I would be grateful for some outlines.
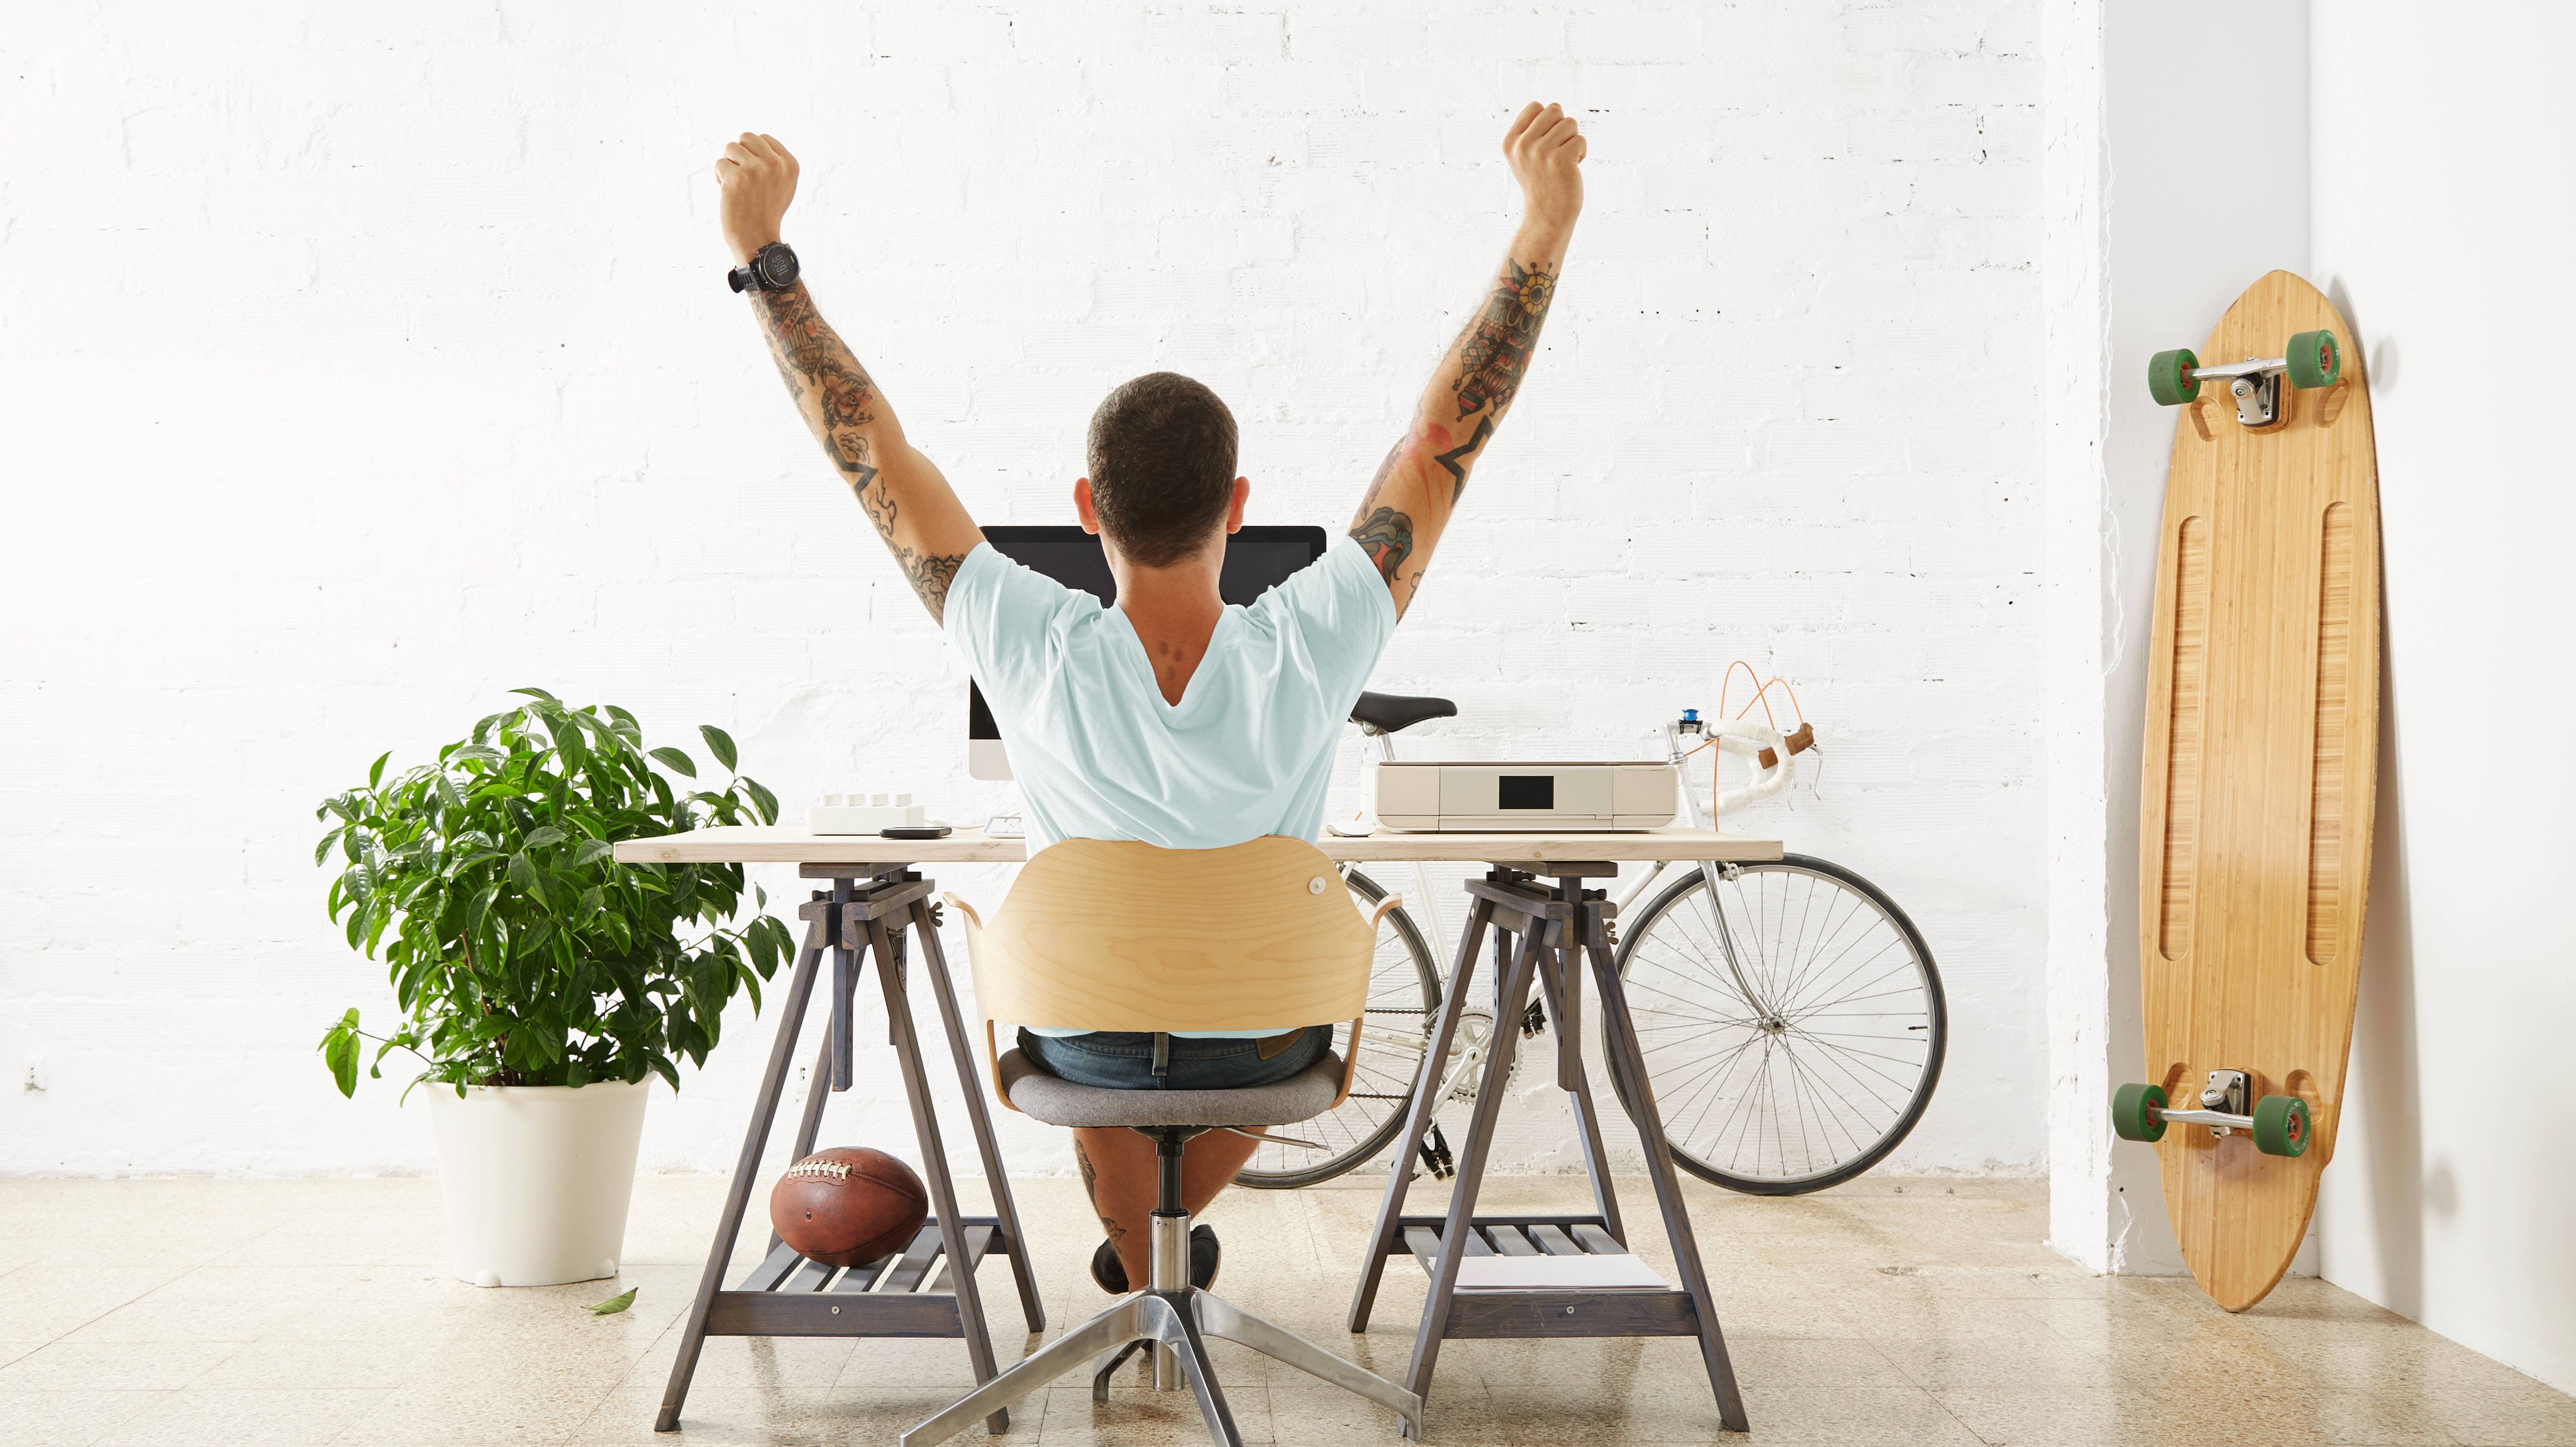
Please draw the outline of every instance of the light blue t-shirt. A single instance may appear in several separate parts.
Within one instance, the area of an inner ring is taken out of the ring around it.
[[[1178,705],[1165,702],[1143,644],[1124,614],[980,544],[967,556],[950,585],[942,611],[947,636],[982,688],[1024,795],[1030,853],[1067,838],[1138,840],[1173,849],[1219,848],[1271,834],[1311,840],[1319,834],[1339,733],[1397,621],[1387,585],[1357,541],[1343,535],[1319,559],[1246,606],[1226,606]]]

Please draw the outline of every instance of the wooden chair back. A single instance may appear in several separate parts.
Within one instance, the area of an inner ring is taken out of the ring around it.
[[[1266,836],[1217,850],[1172,850],[1137,841],[1067,840],[1044,849],[1023,868],[1004,904],[988,924],[954,894],[947,897],[964,921],[979,1013],[985,1018],[988,1056],[995,1052],[994,1023],[1112,1031],[1285,1030],[1341,1021],[1354,1022],[1345,1057],[1354,1062],[1372,972],[1377,925],[1401,898],[1387,898],[1372,918],[1363,916],[1333,862],[1308,840]]]

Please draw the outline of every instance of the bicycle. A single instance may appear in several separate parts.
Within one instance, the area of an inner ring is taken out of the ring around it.
[[[1616,955],[1674,1161],[1699,1179],[1752,1195],[1799,1195],[1847,1182],[1873,1167],[1908,1136],[1935,1092],[1946,1052],[1946,1003],[1936,965],[1917,928],[1893,899],[1853,871],[1817,857],[1786,853],[1776,862],[1718,865],[1712,890],[1709,866],[1660,863],[1619,896]],[[1427,866],[1415,864],[1416,899],[1390,912],[1365,1017],[1343,1048],[1361,1053],[1352,1093],[1340,1108],[1299,1128],[1313,1140],[1265,1142],[1235,1181],[1250,1188],[1289,1189],[1328,1180],[1366,1163],[1392,1144],[1421,1068],[1450,953]],[[1685,714],[1663,728],[1671,762],[1713,745],[1762,760],[1755,782],[1711,799],[1712,814],[1780,791],[1793,775],[1791,741],[1767,727]],[[1473,1100],[1496,1023],[1491,1009],[1467,1009],[1437,1087],[1442,1107]],[[1447,699],[1363,693],[1350,717],[1391,761],[1393,734],[1457,711]],[[1438,1116],[1412,1150],[1435,1179],[1454,1173]],[[1373,909],[1389,891],[1353,865],[1342,871],[1361,906]],[[1536,1001],[1513,1027],[1532,1037],[1549,1027]],[[1703,828],[1699,800],[1684,783],[1682,823]],[[1627,911],[1677,867],[1683,870],[1633,918]],[[1634,1120],[1626,1080],[1613,1069],[1613,1089]]]

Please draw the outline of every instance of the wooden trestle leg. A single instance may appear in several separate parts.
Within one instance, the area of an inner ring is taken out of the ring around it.
[[[1437,1107],[1449,1054],[1469,993],[1482,943],[1492,917],[1492,905],[1480,898],[1473,903],[1444,994],[1425,1045],[1425,1053],[1411,1092],[1404,1125],[1399,1134],[1365,1266],[1348,1317],[1348,1331],[1365,1332],[1387,1258],[1400,1252],[1399,1223],[1418,1149]]]
[[[974,1269],[986,1253],[998,1249],[1010,1258],[1029,1330],[1042,1331],[1044,1319],[1009,1183],[1001,1161],[928,899],[935,887],[900,864],[872,866],[864,880],[806,865],[807,877],[832,879],[832,888],[799,911],[809,923],[700,1285],[689,1312],[655,1428],[676,1431],[696,1365],[708,1335],[963,1336],[978,1383],[991,1381],[998,1373]],[[843,1271],[801,1259],[771,1236],[771,1252],[737,1289],[723,1284],[826,954],[833,965],[832,1027],[827,1028],[795,1134],[795,1158],[812,1153],[828,1093],[845,1088],[852,1078],[852,1018],[858,974],[873,960],[887,1011],[889,1035],[914,1123],[924,1178],[936,1219],[896,1258]],[[934,1109],[907,993],[908,932],[914,933],[966,1098],[969,1119],[994,1202],[993,1218],[961,1216]],[[987,1417],[990,1432],[1007,1430],[1006,1411]]]
[[[656,1432],[677,1431],[680,1415],[704,1341],[708,1317],[731,1255],[776,1110],[831,928],[827,920],[810,921],[779,1023],[768,1066],[757,1090],[753,1109],[704,1272],[691,1308],[655,1424]],[[819,1072],[814,1083],[819,1091],[823,1083]]]
[[[1442,1342],[1448,1339],[1610,1336],[1689,1336],[1697,1338],[1724,1429],[1747,1431],[1747,1421],[1609,944],[1607,923],[1615,909],[1602,891],[1583,889],[1584,878],[1616,875],[1608,863],[1560,862],[1542,867],[1555,881],[1542,887],[1523,871],[1502,865],[1467,886],[1474,899],[1468,931],[1408,1111],[1351,1316],[1351,1330],[1364,1330],[1386,1257],[1411,1253],[1424,1266],[1430,1282],[1404,1386],[1427,1401]],[[1582,1059],[1580,989],[1587,959],[1600,995],[1608,1065],[1628,1095],[1681,1288],[1666,1291],[1490,1290],[1458,1295],[1461,1262],[1474,1255],[1619,1254],[1627,1250],[1594,1100]],[[1521,1022],[1535,984],[1558,1029],[1559,1081],[1577,1121],[1597,1216],[1478,1218],[1474,1209],[1512,1067]],[[1491,928],[1500,975],[1494,1029],[1446,1212],[1440,1217],[1403,1215],[1413,1151],[1437,1108],[1447,1055],[1483,936]]]

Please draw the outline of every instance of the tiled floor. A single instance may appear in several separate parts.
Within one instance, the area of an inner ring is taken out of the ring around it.
[[[711,1177],[647,1177],[638,1183],[627,1273],[614,1284],[480,1291],[445,1274],[436,1188],[431,1181],[0,1181],[0,1444],[480,1444],[884,1443],[971,1383],[961,1342],[710,1341],[677,1439],[650,1430],[722,1185]],[[2254,1312],[2229,1318],[2183,1280],[2090,1277],[2041,1246],[2044,1192],[2029,1184],[1869,1181],[1822,1196],[1767,1201],[1693,1187],[1692,1206],[1754,1429],[1749,1439],[1723,1434],[1688,1340],[1449,1343],[1426,1415],[1430,1443],[2231,1444],[2576,1443],[2576,1400],[2313,1279],[2288,1281]],[[1371,1182],[1298,1192],[1233,1194],[1210,1215],[1228,1246],[1220,1292],[1380,1372],[1401,1373],[1421,1298],[1419,1271],[1397,1263],[1365,1337],[1341,1330],[1353,1273],[1376,1199]],[[1351,1447],[1399,1441],[1392,1417],[1223,1342],[1213,1346],[1247,1441]],[[1009,1439],[1041,1446],[1205,1441],[1187,1396],[1125,1388],[1096,1409],[1079,1377],[1018,1409]],[[1104,1299],[1083,1273],[1094,1232],[1073,1182],[1037,1181],[1020,1188],[1055,1329],[1090,1315]],[[1580,1180],[1524,1177],[1488,1185],[1490,1209],[1579,1209]],[[981,1274],[1005,1360],[1032,1348],[1000,1261]],[[1643,1190],[1629,1183],[1633,1236],[1668,1271]],[[641,1291],[630,1313],[595,1318],[580,1308],[633,1285]]]

